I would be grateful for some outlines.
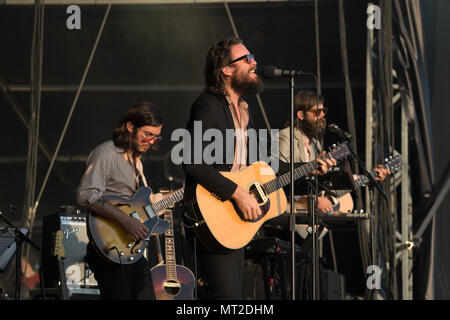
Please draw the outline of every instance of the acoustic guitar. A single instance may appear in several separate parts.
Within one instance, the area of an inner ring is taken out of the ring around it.
[[[221,172],[222,175],[234,182],[255,198],[260,207],[262,213],[258,219],[249,221],[243,219],[243,215],[234,200],[221,201],[213,194],[200,185],[196,186],[196,203],[185,206],[186,218],[194,222],[194,230],[201,241],[209,250],[218,252],[241,248],[248,244],[264,222],[286,212],[287,202],[286,197],[282,188],[290,183],[290,173],[276,177],[271,167],[263,162],[256,162],[239,172]],[[341,143],[321,158],[341,160],[351,154],[347,143]],[[318,164],[315,160],[294,169],[294,180],[305,177],[318,168]]]
[[[87,217],[88,235],[96,250],[108,261],[119,264],[132,264],[141,258],[148,242],[134,239],[132,235],[126,232],[117,222],[89,212]],[[184,188],[180,189],[163,199],[153,204],[149,201],[152,190],[148,187],[141,187],[131,199],[111,195],[102,197],[126,214],[141,221],[149,230],[147,238],[151,235],[163,233],[168,229],[169,225],[167,221],[159,219],[158,213],[183,199],[184,192]]]
[[[169,227],[165,233],[165,254],[166,264],[161,264],[157,265],[151,269],[152,278],[155,294],[157,300],[193,300],[194,298],[193,294],[195,285],[195,278],[191,270],[181,265],[176,264],[175,244],[172,211],[167,209],[164,214],[164,219],[169,222]]]

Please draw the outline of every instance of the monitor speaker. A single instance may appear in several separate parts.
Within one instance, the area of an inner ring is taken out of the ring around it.
[[[61,212],[51,214],[43,216],[43,229],[42,250],[41,254],[42,262],[41,273],[44,277],[43,281],[46,288],[52,288],[59,287],[61,282],[57,257],[52,255],[53,237],[57,231],[61,229],[63,236],[62,243],[65,253],[65,259],[61,262],[64,266],[69,292],[73,293],[81,291],[84,293],[89,293],[91,288],[92,294],[99,294],[98,285],[93,274],[90,270],[86,258],[86,249],[89,241],[87,233],[86,217],[86,213],[81,213],[77,210],[67,210],[67,207],[62,207]]]

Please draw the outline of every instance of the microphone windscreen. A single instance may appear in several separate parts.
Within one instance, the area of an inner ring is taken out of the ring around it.
[[[266,79],[270,79],[275,78],[275,71],[276,67],[274,66],[264,66],[262,69],[261,76]]]

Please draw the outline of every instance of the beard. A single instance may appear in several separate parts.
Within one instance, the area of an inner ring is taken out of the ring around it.
[[[256,75],[255,79],[250,78],[250,73],[242,75],[240,74],[231,78],[231,87],[244,96],[260,94],[264,89],[264,85],[260,77]],[[249,71],[256,70],[255,68]]]
[[[300,127],[305,134],[308,138],[315,138],[317,133],[318,133],[318,140],[322,139],[324,135],[326,127],[326,120],[327,119],[323,118],[317,121],[319,122],[316,125],[316,121],[312,121],[304,120],[300,122]]]
[[[141,146],[141,145],[138,140],[137,134],[135,131],[130,138],[130,149],[134,155],[140,156],[146,153],[148,149],[146,150],[139,150]]]

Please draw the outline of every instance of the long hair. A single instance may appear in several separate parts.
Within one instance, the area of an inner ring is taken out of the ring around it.
[[[303,114],[313,107],[324,103],[324,96],[313,91],[306,90],[302,90],[297,93],[294,98],[295,123],[295,127],[300,130],[301,126],[301,120],[296,116],[299,111],[303,111]],[[285,125],[285,127],[289,126],[289,120]]]
[[[162,118],[159,109],[157,105],[151,102],[139,102],[129,109],[122,118],[119,122],[114,129],[113,134],[113,141],[115,146],[121,148],[125,150],[129,149],[131,145],[131,139],[136,133],[137,129],[144,126],[148,126],[157,127],[162,124]],[[134,128],[131,134],[127,129],[127,122],[131,122]]]
[[[231,61],[230,48],[234,45],[241,44],[244,42],[240,39],[235,37],[230,37],[227,39],[219,42],[209,49],[208,53],[207,53],[205,66],[203,71],[205,79],[205,91],[210,92],[216,94],[221,94],[225,95],[225,79],[221,69],[229,64]]]

